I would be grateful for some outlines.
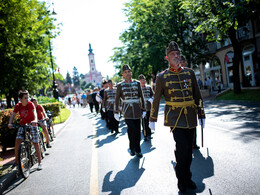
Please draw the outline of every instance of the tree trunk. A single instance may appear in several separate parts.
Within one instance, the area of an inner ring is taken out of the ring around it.
[[[7,108],[11,108],[11,96],[10,95],[6,95]]]
[[[232,43],[233,49],[234,49],[233,66],[233,79],[234,89],[234,93],[237,94],[241,93],[240,77],[239,68],[239,64],[241,57],[240,59],[241,53],[241,46],[238,41],[236,37],[236,31],[232,26],[229,30],[229,37]]]

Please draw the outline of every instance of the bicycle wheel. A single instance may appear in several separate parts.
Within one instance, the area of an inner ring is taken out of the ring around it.
[[[30,155],[28,145],[24,142],[23,141],[19,147],[18,154],[18,167],[20,174],[21,172],[22,177],[26,179],[27,178],[29,177],[31,164],[30,159]]]
[[[54,130],[53,123],[51,126],[51,130],[53,139],[55,138]]]
[[[41,132],[39,135],[39,143],[41,155],[42,160],[44,157],[44,153],[46,150],[45,145],[44,147],[43,135]]]
[[[48,123],[48,134],[50,135],[48,135],[50,139],[50,141],[53,141],[53,138],[50,126]]]

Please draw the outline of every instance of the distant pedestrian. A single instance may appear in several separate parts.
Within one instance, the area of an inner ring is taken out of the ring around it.
[[[209,84],[207,78],[205,78],[204,85],[204,89],[209,89]]]
[[[99,102],[97,101],[97,97],[95,96],[97,96],[99,91],[97,87],[95,88],[94,89],[92,94],[92,98],[93,100],[96,113],[96,116],[99,112]]]
[[[208,87],[210,92],[212,92],[212,80],[210,76],[208,76]]]
[[[221,79],[220,81],[219,76],[217,76],[216,82],[216,86],[218,90],[218,93],[222,92],[221,91]]]
[[[107,115],[106,111],[103,110],[106,110],[102,108],[104,108],[103,98],[104,100],[104,91],[106,90],[107,86],[107,80],[104,79],[102,82],[102,87],[100,91],[99,90],[99,94],[101,98],[101,104],[100,109],[101,119],[106,121],[107,124]]]
[[[83,106],[82,104],[82,106],[85,108],[87,104],[87,100],[86,99],[87,97],[85,92],[84,92],[81,97],[82,101]]]
[[[71,106],[71,101],[72,103],[71,98],[72,97],[68,97],[68,104],[70,108]]]
[[[116,88],[112,86],[114,85],[113,84],[112,80],[108,80],[107,83],[108,87],[109,88],[104,91],[103,108],[103,112],[106,112],[107,126],[111,131],[111,133],[115,132],[116,133],[120,132],[118,130],[119,121],[116,120],[114,116],[114,108],[116,92]]]
[[[89,105],[91,113],[93,113],[93,109],[94,103],[92,96],[92,92],[93,91],[89,90],[87,96],[87,102]]]
[[[199,77],[198,82],[199,88],[202,89],[203,84],[200,78]]]

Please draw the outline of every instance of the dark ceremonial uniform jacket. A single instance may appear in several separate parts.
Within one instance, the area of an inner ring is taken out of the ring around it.
[[[142,87],[142,91],[144,96],[145,104],[146,111],[150,111],[151,109],[151,104],[148,100],[151,98],[153,98],[154,93],[151,87],[147,85],[144,86],[146,87]]]
[[[164,125],[172,127],[172,130],[177,127],[180,128],[186,128],[190,129],[197,126],[197,118],[198,110],[200,114],[198,118],[205,118],[205,115],[202,102],[202,98],[197,82],[194,71],[189,68],[183,68],[179,66],[177,69],[169,68],[165,70],[157,75],[156,83],[155,92],[154,98],[151,110],[150,119],[151,122],[156,122],[157,120],[159,105],[162,94],[165,98],[166,103],[164,111]]]
[[[136,80],[132,80],[129,82],[123,81],[118,84],[117,87],[115,102],[115,113],[119,113],[120,109],[119,110],[120,103],[120,99],[122,99],[122,112],[125,119],[140,119],[142,116],[142,112],[144,109],[144,99],[142,91],[140,84],[140,82]]]
[[[114,111],[114,107],[116,92],[116,88],[111,89],[113,90],[107,89],[104,91],[104,98],[103,100],[105,109],[110,111]]]
[[[87,102],[90,103],[94,103],[92,96],[92,94],[88,94],[87,97]]]

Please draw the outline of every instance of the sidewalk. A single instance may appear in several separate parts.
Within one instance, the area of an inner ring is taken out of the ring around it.
[[[13,168],[12,170],[12,165],[14,162],[15,157],[14,152],[14,147],[12,148],[7,148],[7,149],[4,153],[0,147],[0,159],[1,157],[0,164],[0,194],[2,194],[14,179],[14,178],[18,177],[18,172],[17,168]],[[57,136],[60,132],[67,124],[70,120],[71,118],[71,114],[70,117],[63,123],[54,125],[54,127],[55,135]]]

